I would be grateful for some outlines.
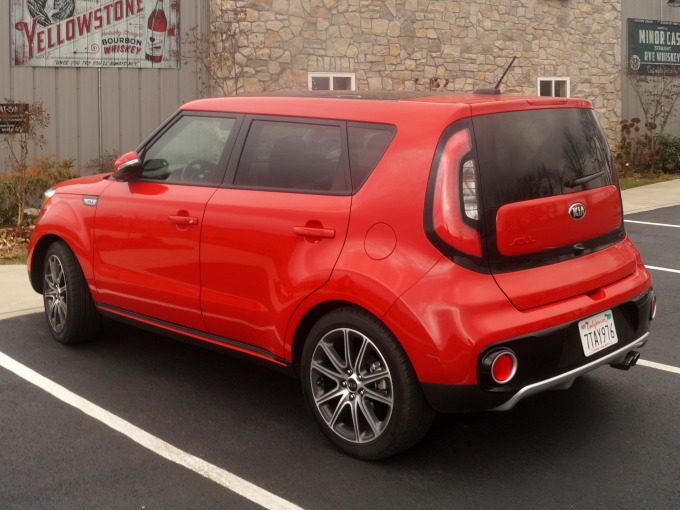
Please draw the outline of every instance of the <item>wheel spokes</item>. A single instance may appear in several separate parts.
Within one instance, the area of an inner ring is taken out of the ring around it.
[[[44,297],[46,313],[49,323],[56,332],[60,332],[64,327],[67,316],[67,294],[66,279],[63,267],[58,257],[53,255],[48,258],[47,268],[45,272],[44,279],[45,286],[44,291]]]
[[[339,328],[326,334],[316,346],[310,369],[314,402],[327,426],[336,434],[346,440],[358,444],[373,441],[384,431],[391,417],[394,403],[392,392],[392,379],[384,358],[374,343],[366,336],[358,331],[345,328]]]

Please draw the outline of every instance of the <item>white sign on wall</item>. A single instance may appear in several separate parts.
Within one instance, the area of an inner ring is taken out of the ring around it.
[[[51,67],[106,67],[129,68],[178,68],[180,64],[179,39],[179,0],[11,0],[11,14],[12,63],[16,66]]]

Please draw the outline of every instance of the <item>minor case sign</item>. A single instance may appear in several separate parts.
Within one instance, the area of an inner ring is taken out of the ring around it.
[[[180,64],[179,37],[179,22],[180,0],[11,0],[11,15],[12,63],[16,66],[67,67],[168,68],[178,68]]]

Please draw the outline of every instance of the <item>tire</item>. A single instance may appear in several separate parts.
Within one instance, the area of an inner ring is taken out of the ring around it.
[[[43,298],[47,322],[54,339],[63,344],[70,344],[79,343],[91,340],[98,332],[101,322],[101,318],[96,309],[90,292],[81,269],[75,256],[68,246],[63,241],[58,241],[51,244],[47,250],[43,270]]]
[[[311,330],[303,349],[302,362],[302,374],[303,392],[307,406],[325,435],[341,450],[360,459],[375,460],[396,454],[416,444],[429,430],[435,414],[427,402],[409,360],[393,335],[378,319],[363,310],[349,307],[336,310],[321,318]]]

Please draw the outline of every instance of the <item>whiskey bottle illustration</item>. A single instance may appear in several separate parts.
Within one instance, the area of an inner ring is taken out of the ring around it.
[[[166,16],[163,7],[163,0],[156,0],[155,8],[151,13],[148,19],[147,28],[147,33],[146,60],[153,62],[161,62],[163,56],[168,24]]]

